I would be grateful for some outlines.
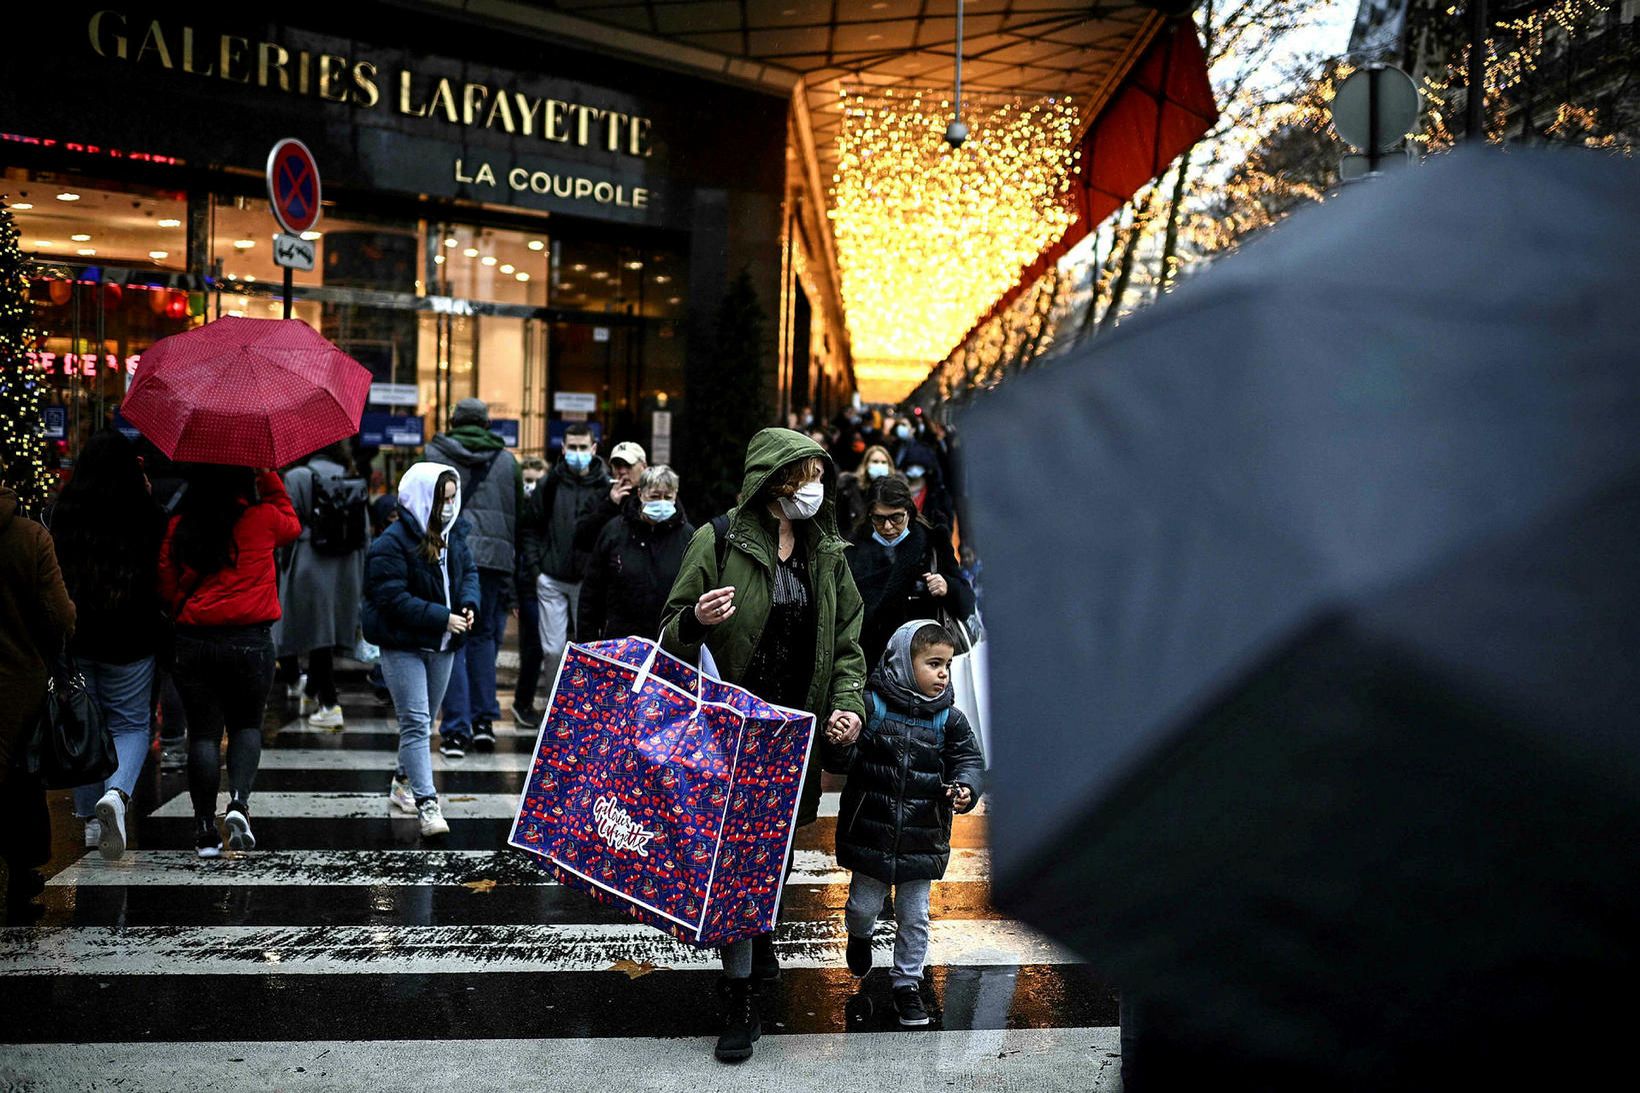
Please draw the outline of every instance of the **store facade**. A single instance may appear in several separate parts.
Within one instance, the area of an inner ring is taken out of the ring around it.
[[[833,301],[819,307],[792,207],[805,182],[792,165],[789,95],[602,54],[585,43],[528,36],[377,4],[282,7],[277,21],[217,5],[64,3],[40,11],[29,41],[10,50],[11,79],[0,90],[0,181],[37,272],[33,287],[40,365],[54,388],[52,422],[70,450],[112,411],[152,341],[222,314],[278,317],[283,304],[263,172],[272,145],[293,136],[311,148],[323,174],[324,212],[314,233],[316,268],[294,274],[294,312],[370,368],[375,384],[366,444],[375,445],[383,414],[421,418],[426,437],[441,428],[455,400],[474,394],[490,403],[493,418],[517,423],[519,451],[542,452],[565,421],[587,417],[618,439],[636,439],[664,458],[689,427],[685,369],[692,331],[707,327],[731,279],[746,270],[768,317],[765,388],[770,409],[846,399],[847,352],[820,316],[840,313]]]

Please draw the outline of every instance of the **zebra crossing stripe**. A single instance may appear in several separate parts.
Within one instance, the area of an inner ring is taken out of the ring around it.
[[[95,854],[86,855],[49,880],[47,885],[60,887],[211,886],[456,886],[492,881],[499,886],[549,886],[557,883],[518,850],[454,851],[424,850],[260,851],[201,861],[191,850],[132,850],[114,862]],[[847,885],[851,873],[839,867],[830,853],[818,850],[797,850],[789,885]],[[989,880],[988,854],[985,850],[954,849],[943,883],[975,883]]]
[[[391,817],[414,823],[415,817],[392,810],[386,792],[275,792],[255,794],[249,799],[253,826],[258,820],[309,819],[377,819]],[[473,819],[509,820],[515,817],[517,802],[513,794],[454,794],[440,795],[445,819],[460,820]],[[185,793],[172,799],[149,815],[156,819],[190,818],[193,814],[191,801]],[[227,807],[228,795],[219,794],[217,810],[219,814]]]
[[[1047,1093],[1120,1093],[1120,1031],[1114,1026],[954,1030],[858,1035],[830,1033],[781,1034],[768,1023],[756,1049],[755,1072],[737,1072],[733,1089],[778,1089],[786,1093],[829,1093],[862,1088],[864,1074],[877,1089],[1011,1089]],[[366,1074],[414,1073],[419,1088],[467,1088],[472,1082],[474,1060],[483,1060],[484,1085],[499,1089],[540,1088],[544,1056],[550,1054],[554,1089],[564,1093],[726,1086],[698,1081],[710,1059],[710,1038],[598,1037],[556,1039],[546,1046],[532,1035],[509,1039],[324,1040],[236,1041],[232,1046],[235,1074],[283,1077],[293,1087],[348,1088]],[[224,1089],[239,1080],[224,1076],[224,1044],[206,1039],[200,1042],[133,1042],[119,1044],[117,1070],[126,1075],[163,1075],[174,1089]],[[72,1043],[7,1045],[7,1069],[25,1087],[94,1088],[110,1083],[109,1051]]]
[[[571,972],[608,970],[621,959],[671,970],[708,970],[720,967],[716,950],[690,948],[642,923],[559,925],[369,926],[38,927],[14,928],[0,934],[0,976],[371,974],[429,974],[487,972]],[[1077,957],[1016,922],[1003,920],[936,920],[930,924],[929,965],[1008,966],[1078,963]],[[798,969],[841,968],[846,937],[835,920],[783,923],[776,939],[782,966]],[[873,940],[879,964],[891,961],[894,923],[879,923]]]
[[[394,750],[349,750],[306,748],[269,748],[262,752],[258,770],[376,771],[387,778],[398,766],[398,752]],[[528,753],[474,752],[460,759],[449,759],[434,749],[431,758],[433,771],[451,772],[460,771],[528,773],[534,757]]]
[[[389,816],[411,819],[403,814],[390,812],[386,790],[374,792],[320,792],[282,791],[254,794],[251,800],[252,821],[259,819],[368,819]],[[517,814],[518,794],[455,793],[441,794],[441,803],[446,819],[513,819]],[[157,819],[191,818],[192,804],[186,794],[176,796],[150,814]],[[821,794],[818,816],[835,818],[839,813],[840,794],[834,791]],[[349,769],[341,765],[326,768],[319,765],[271,764],[267,761],[275,753],[264,752],[263,768],[277,770]],[[218,813],[224,811],[229,797],[223,793],[218,800]],[[390,778],[392,762],[375,766]],[[334,752],[333,756],[376,754],[369,752]],[[972,814],[986,814],[983,799]],[[443,771],[464,769],[458,765],[445,765]],[[485,758],[497,760],[511,757],[491,755]],[[469,767],[465,769],[504,769]]]

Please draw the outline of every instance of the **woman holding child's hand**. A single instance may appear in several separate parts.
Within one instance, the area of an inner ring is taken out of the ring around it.
[[[662,647],[679,658],[694,662],[702,646],[710,649],[720,677],[776,705],[815,713],[825,739],[844,745],[858,738],[863,724],[865,663],[858,639],[864,610],[835,525],[836,471],[823,447],[803,434],[787,429],[765,429],[748,446],[741,503],[725,517],[699,529],[690,544],[663,613]],[[723,948],[725,1026],[715,1051],[721,1061],[736,1062],[749,1058],[759,1031],[754,983],[772,982],[781,974],[770,934]],[[817,748],[812,749],[796,820],[800,827],[817,818],[821,783]]]

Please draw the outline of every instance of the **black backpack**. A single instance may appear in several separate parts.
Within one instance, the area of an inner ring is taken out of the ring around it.
[[[363,478],[323,475],[313,472],[313,514],[310,543],[316,553],[327,556],[344,556],[364,548],[369,540],[367,483]]]

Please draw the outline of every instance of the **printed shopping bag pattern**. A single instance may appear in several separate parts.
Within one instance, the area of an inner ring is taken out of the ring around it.
[[[641,638],[569,648],[557,680],[511,842],[535,855],[566,885],[578,888],[694,945],[719,945],[772,928],[777,911],[784,866],[813,727],[813,716],[774,707],[737,688],[702,674]]]

